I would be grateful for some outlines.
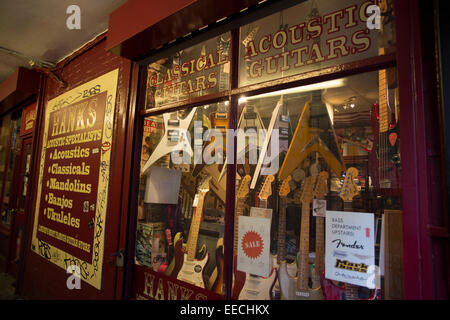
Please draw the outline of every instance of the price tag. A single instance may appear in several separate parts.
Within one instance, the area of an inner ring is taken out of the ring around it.
[[[197,207],[199,198],[199,196],[200,195],[196,194],[193,201],[193,207]]]
[[[325,217],[326,213],[327,204],[326,200],[318,199],[314,199],[313,202],[313,216]]]

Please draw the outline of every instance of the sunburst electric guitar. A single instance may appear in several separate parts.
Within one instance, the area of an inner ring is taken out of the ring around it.
[[[211,177],[206,176],[199,185],[197,194],[198,198],[197,205],[194,211],[185,252],[176,247],[177,251],[175,254],[176,264],[177,266],[181,265],[181,268],[177,268],[179,271],[175,273],[177,279],[190,283],[199,287],[206,288],[205,273],[205,269],[209,259],[209,255],[207,252],[201,260],[196,259],[197,245],[199,231],[203,208],[204,199],[209,190],[209,182]]]
[[[306,177],[306,179],[301,198],[302,207],[299,251],[298,268],[297,277],[291,277],[288,273],[286,263],[281,263],[279,272],[281,291],[281,300],[322,300],[324,297],[320,286],[316,288],[309,288],[309,243],[310,213],[310,204],[313,198],[313,191],[316,178],[313,176]]]
[[[269,276],[265,277],[255,275],[248,273],[246,273],[245,283],[239,295],[239,300],[267,300],[272,299],[272,290],[274,285],[277,278],[277,270],[272,266]],[[271,185],[274,180],[274,175],[270,175],[265,178],[264,183],[258,195],[259,201],[259,207],[263,208],[267,208],[267,201],[268,197],[272,194],[272,190]]]

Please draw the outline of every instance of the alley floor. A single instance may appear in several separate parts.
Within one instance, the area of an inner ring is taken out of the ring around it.
[[[12,276],[6,273],[2,272],[0,272],[0,300],[16,300],[20,298],[15,294],[15,288],[13,284],[15,280]]]

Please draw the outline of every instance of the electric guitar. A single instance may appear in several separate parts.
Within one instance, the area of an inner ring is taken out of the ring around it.
[[[272,298],[271,292],[277,278],[277,271],[272,265],[271,271],[268,277],[264,277],[250,274],[251,273],[246,273],[245,283],[239,295],[239,300],[268,300]],[[272,193],[271,185],[274,180],[274,175],[270,175],[265,178],[264,183],[258,195],[259,201],[259,207],[263,208],[267,208],[267,199]]]
[[[223,287],[224,283],[223,279],[224,257],[224,247],[223,238],[219,238],[216,245],[216,266],[213,272],[212,273],[209,281],[210,285],[210,290],[218,294],[223,294]]]
[[[187,252],[179,251],[175,252],[175,257],[179,262],[181,259],[181,267],[176,275],[177,279],[190,283],[199,287],[206,288],[205,273],[205,268],[209,260],[209,254],[204,250],[202,251],[206,252],[201,260],[195,258],[197,250],[197,244],[199,231],[203,208],[204,199],[209,190],[209,182],[212,177],[206,176],[199,185],[197,195],[198,198],[197,205],[194,211],[189,232],[186,248]]]
[[[286,263],[281,263],[279,272],[281,291],[281,300],[322,300],[324,297],[320,286],[316,288],[309,288],[309,243],[310,213],[310,202],[312,201],[314,184],[316,179],[313,175],[306,178],[306,179],[301,198],[302,207],[299,251],[298,274],[296,277],[291,277],[288,273]]]
[[[314,273],[312,279],[314,287],[321,285],[326,300],[341,300],[342,295],[345,287],[344,285],[340,285],[333,281],[325,278],[325,263],[324,258],[325,254],[324,233],[325,218],[321,216],[316,216],[316,236],[315,243],[316,253]],[[319,174],[314,193],[314,197],[317,199],[323,199],[328,192],[327,182],[329,175],[327,171],[323,171]]]
[[[288,273],[295,276],[297,269],[297,265],[295,261],[292,263],[286,263],[286,219],[287,201],[287,197],[290,192],[290,182],[292,178],[290,175],[286,178],[285,178],[281,184],[278,195],[279,195],[280,201],[279,209],[278,214],[278,222],[277,245],[277,253],[276,257],[273,257],[275,267],[278,271],[281,264],[285,263],[287,266]],[[273,294],[274,299],[279,300],[281,297],[280,283],[279,278],[274,287]]]
[[[386,189],[399,189],[400,185],[399,168],[400,170],[399,131],[399,123],[395,121],[395,116],[391,110],[389,103],[388,77],[386,68],[378,71],[379,79],[379,103],[372,104],[371,115],[371,123],[374,139],[373,147],[369,156],[369,169],[373,184],[380,193],[385,193]],[[386,1],[382,0],[379,5],[382,11],[380,34],[380,45],[379,54],[383,55],[385,51],[383,42],[387,42],[387,35],[384,31],[384,24],[390,21],[385,21],[385,17],[390,15],[391,9]]]
[[[182,151],[187,153],[192,159],[193,153],[190,141],[188,139],[186,133],[191,123],[197,108],[194,106],[184,119],[179,118],[179,111],[176,111],[169,114],[165,113],[163,114],[164,128],[164,134],[157,146],[141,170],[141,174],[146,174],[154,163],[162,157],[174,151]]]
[[[345,166],[343,158],[337,146],[337,140],[335,135],[331,142],[337,151],[333,152],[331,150],[325,143],[321,137],[321,132],[324,129],[318,128],[310,127],[310,119],[311,107],[310,105],[313,101],[313,95],[311,95],[310,99],[305,103],[297,126],[290,145],[279,172],[278,177],[282,180],[292,173],[304,160],[311,152],[318,152],[335,174],[339,175],[345,170]],[[333,131],[331,127],[326,129]]]
[[[354,197],[358,195],[359,193],[357,186],[354,181],[358,175],[358,171],[355,167],[351,167],[347,169],[343,184],[339,193],[340,198],[344,201],[344,211],[352,212],[353,210],[352,202]],[[361,300],[359,297],[359,286],[352,284],[346,283],[344,292],[345,300]],[[365,300],[374,300],[378,298],[378,289],[374,289],[372,294],[370,298]]]
[[[265,128],[262,120],[259,114],[252,105],[247,104],[244,108],[241,114],[240,118],[238,122],[238,129],[242,129],[243,133],[245,133],[245,136],[237,139],[236,153],[237,165],[244,164],[244,160],[246,157],[247,152],[251,158],[254,153],[255,157],[251,162],[256,163],[257,151],[262,149],[263,141],[259,140],[258,132]],[[220,182],[224,176],[226,172],[227,168],[227,159],[225,159],[224,164],[219,177],[218,180]],[[256,145],[252,143],[247,143],[247,135],[250,141],[254,139],[250,136],[254,136],[256,141]]]
[[[226,154],[226,138],[228,126],[228,110],[227,106],[223,103],[219,103],[216,111],[211,113],[208,120],[210,124],[211,129],[215,131],[211,136],[207,138],[208,142],[204,143],[202,141],[202,157],[200,163],[196,163],[193,170],[192,175],[197,176],[209,162],[209,158],[203,160],[203,152],[207,155],[211,157],[215,157],[218,151],[224,158]],[[220,133],[222,138],[222,142],[218,141],[217,143],[215,140],[215,136]],[[222,169],[221,165],[215,164],[216,169],[214,169],[218,171],[217,176]]]
[[[245,282],[245,272],[239,271],[237,268],[237,254],[239,238],[238,239],[239,221],[239,217],[244,215],[245,205],[245,200],[250,190],[249,186],[252,178],[248,173],[242,180],[236,193],[236,209],[234,217],[234,239],[233,248],[234,252],[233,271],[233,284],[232,299],[237,300],[241,291],[244,286]]]

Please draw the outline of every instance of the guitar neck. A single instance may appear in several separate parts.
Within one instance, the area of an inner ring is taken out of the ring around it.
[[[266,199],[259,199],[259,207],[262,208],[267,208],[268,206],[268,200]]]
[[[310,206],[309,202],[302,202],[301,228],[300,233],[299,258],[298,270],[297,287],[300,290],[307,290],[309,286],[308,287],[309,264],[309,239],[310,217]]]
[[[205,193],[200,193],[199,196],[197,206],[194,211],[193,217],[192,218],[191,225],[188,238],[187,247],[187,258],[190,262],[195,259],[196,251],[197,244],[199,231],[203,208]]]
[[[285,197],[281,197],[280,200],[279,218],[278,225],[278,230],[277,253],[277,262],[279,266],[283,260],[284,262],[286,255],[286,246],[285,242],[286,234],[286,216],[287,202]]]
[[[389,117],[388,110],[388,98],[386,69],[384,69],[379,71],[379,130],[381,134],[389,130],[389,125],[388,121]]]
[[[324,256],[324,217],[316,216],[316,233],[315,246],[316,254],[315,263],[315,267],[317,271],[316,273],[319,278],[320,278],[320,276],[323,272],[325,267]]]

